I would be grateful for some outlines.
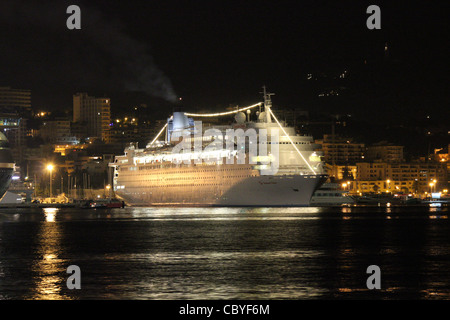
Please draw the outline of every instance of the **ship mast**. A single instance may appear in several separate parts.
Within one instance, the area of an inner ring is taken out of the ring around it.
[[[271,105],[272,107],[271,96],[276,94],[272,93],[267,93],[265,84],[263,87],[264,102],[266,121],[266,123],[270,123],[272,122],[270,114],[271,114]]]

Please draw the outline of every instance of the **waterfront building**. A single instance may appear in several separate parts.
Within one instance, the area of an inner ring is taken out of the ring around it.
[[[379,190],[387,190],[391,192],[407,187],[409,188],[409,192],[430,193],[447,187],[448,183],[447,168],[446,163],[436,162],[412,162],[404,163],[372,162],[366,162],[362,163],[357,163],[357,175],[356,180],[360,183],[367,181],[389,183],[385,186],[379,185]],[[352,192],[361,189],[357,184],[352,184]]]
[[[419,192],[417,182],[414,180],[401,181],[397,180],[359,180],[357,181],[350,181],[349,186],[348,186],[352,194],[371,193],[402,193],[406,194]]]
[[[334,178],[334,180],[345,181],[349,180],[353,180],[356,178],[357,174],[357,166],[355,165],[333,165],[329,163],[325,163],[325,170],[327,175]]]

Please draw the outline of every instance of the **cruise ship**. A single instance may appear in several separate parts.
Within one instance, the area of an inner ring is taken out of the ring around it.
[[[123,155],[116,156],[110,165],[113,169],[113,189],[117,197],[123,200],[127,205],[138,206],[309,206],[313,192],[324,183],[327,177],[323,172],[323,163],[312,136],[296,134],[295,129],[278,120],[272,110],[271,93],[267,93],[264,87],[264,101],[251,106],[231,111],[211,114],[196,114],[184,112],[174,112],[155,138],[144,148],[140,149],[134,144],[130,144],[125,150]],[[223,116],[235,116],[231,125],[211,125],[201,120]],[[164,134],[164,139],[157,139]]]
[[[14,169],[14,163],[8,141],[5,135],[0,131],[0,200],[2,199],[8,189],[10,185]]]

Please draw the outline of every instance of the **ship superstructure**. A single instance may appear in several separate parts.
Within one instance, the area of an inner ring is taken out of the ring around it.
[[[115,193],[129,205],[242,206],[308,206],[313,192],[328,178],[323,172],[321,156],[317,151],[312,136],[296,134],[295,129],[287,126],[276,118],[271,109],[271,95],[264,90],[264,102],[233,111],[211,114],[199,114],[176,112],[168,120],[157,136],[143,150],[132,144],[125,149],[124,155],[116,156],[114,162],[109,165],[114,168],[113,185]],[[235,113],[235,122],[230,125],[209,125],[201,120],[211,117],[227,116]],[[256,109],[257,121],[251,121],[244,111]],[[157,140],[164,133],[164,140]]]

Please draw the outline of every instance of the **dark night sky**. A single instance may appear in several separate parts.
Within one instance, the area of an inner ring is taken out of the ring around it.
[[[449,109],[448,17],[443,5],[436,2],[376,1],[176,1],[170,0],[150,1],[46,1],[42,4],[35,1],[2,0],[0,4],[0,85],[32,89],[34,109],[71,109],[72,93],[86,91],[93,95],[106,95],[112,98],[113,108],[126,107],[133,103],[146,103],[155,108],[171,109],[169,101],[181,96],[187,108],[215,108],[232,104],[244,105],[260,101],[260,88],[264,84],[275,93],[274,103],[283,106],[351,112],[373,113],[394,110],[399,114],[416,114],[423,111],[439,113]],[[317,100],[317,87],[305,80],[308,73],[332,73],[348,70],[350,76],[346,83],[347,94],[333,101]],[[80,5],[82,14],[82,30],[67,30],[65,9],[71,4]],[[381,30],[367,30],[366,25],[366,7],[375,3],[381,7]],[[385,42],[389,44],[389,60],[382,58]]]

